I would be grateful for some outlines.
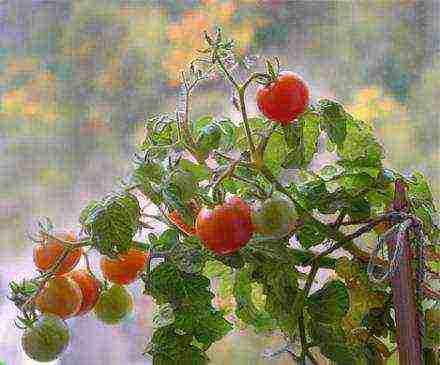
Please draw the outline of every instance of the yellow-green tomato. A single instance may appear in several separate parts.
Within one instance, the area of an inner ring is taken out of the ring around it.
[[[295,208],[294,204],[288,200],[278,197],[272,197],[262,202],[258,201],[252,206],[251,217],[255,232],[257,232],[264,236],[276,238],[282,237],[286,235],[294,229],[298,219],[298,215]]]
[[[109,289],[102,292],[98,301],[94,308],[95,316],[101,321],[107,324],[118,324],[130,315],[133,310],[133,298],[131,294],[124,286],[115,284]]]
[[[69,328],[65,322],[61,317],[51,314],[45,314],[40,317],[33,325],[25,330],[21,340],[23,349],[27,356],[36,361],[41,362],[48,362],[56,359],[67,349],[70,338]]]

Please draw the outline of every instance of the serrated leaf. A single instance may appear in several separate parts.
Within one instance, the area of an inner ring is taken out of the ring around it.
[[[326,238],[325,232],[321,232],[317,226],[310,221],[306,221],[297,231],[296,235],[298,240],[302,247],[307,249],[320,244],[324,242]]]
[[[296,149],[291,149],[285,157],[283,161],[281,166],[286,169],[297,169],[303,167],[304,163],[304,146],[301,144],[299,144]]]
[[[327,99],[322,99],[318,101],[318,108],[319,114],[321,118],[321,128],[325,130],[330,140],[334,143],[340,148],[342,147],[346,138],[347,132],[347,128],[346,124],[348,119],[351,118],[345,111],[341,104],[335,101]]]
[[[267,145],[265,156],[265,163],[271,170],[275,175],[279,174],[281,172],[281,168],[282,162],[289,151],[284,138],[284,135],[279,132],[280,131],[275,131],[270,138]]]
[[[348,291],[343,282],[338,280],[334,280],[326,283],[322,288],[308,297],[307,300],[306,307],[308,312],[313,319],[319,322],[330,324],[339,322],[346,314],[349,309],[349,296]]]
[[[184,171],[191,173],[195,180],[200,181],[207,180],[211,176],[211,172],[206,166],[201,164],[193,163],[190,161],[185,159],[181,159],[179,163],[179,167]]]
[[[304,149],[304,160],[303,162],[305,166],[310,163],[314,155],[317,151],[317,146],[319,137],[321,132],[320,129],[320,121],[319,117],[316,113],[308,112],[300,116],[300,121],[303,125],[303,138],[302,138]]]
[[[362,121],[350,118],[346,120],[347,134],[343,147],[338,150],[338,154],[342,159],[354,161],[360,158],[369,161],[370,165],[375,164],[379,164],[381,159],[383,158],[383,147],[377,142],[370,126]]]
[[[236,303],[236,312],[237,317],[247,324],[252,325],[257,333],[265,332],[273,330],[275,327],[274,321],[269,314],[258,309],[254,304],[252,298],[252,292],[251,277],[249,271],[245,269],[239,271],[235,273],[234,288],[233,292]]]
[[[196,142],[197,150],[202,154],[203,158],[207,158],[207,157],[211,151],[218,148],[223,134],[221,129],[219,125],[215,122],[209,124],[202,128],[199,134]]]
[[[81,218],[84,227],[86,231],[90,236],[94,247],[102,254],[114,257],[120,254],[128,251],[132,244],[132,239],[139,229],[140,209],[139,203],[136,197],[128,193],[112,193],[98,203],[95,202],[84,211]]]

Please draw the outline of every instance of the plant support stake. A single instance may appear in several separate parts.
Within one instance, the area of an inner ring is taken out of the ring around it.
[[[415,276],[411,267],[413,256],[409,240],[408,233],[405,233],[402,244],[402,255],[398,265],[398,269],[395,274],[391,279],[395,312],[396,326],[396,335],[399,359],[399,365],[422,365],[422,352],[420,328],[421,328],[421,317],[416,302],[414,280]],[[407,211],[408,205],[406,198],[406,190],[402,182],[398,180],[395,184],[395,196],[393,206],[393,210],[403,212]],[[395,236],[388,241],[388,255],[390,260],[393,257],[395,248],[398,243],[393,239]]]

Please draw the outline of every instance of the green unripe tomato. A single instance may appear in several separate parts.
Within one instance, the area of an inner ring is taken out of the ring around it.
[[[69,328],[63,319],[58,316],[50,314],[45,314],[40,317],[32,326],[26,329],[21,339],[22,347],[27,356],[36,361],[41,362],[48,362],[56,359],[67,349],[70,338]]]
[[[133,310],[133,298],[129,291],[123,285],[113,285],[111,288],[101,293],[101,295],[97,303],[94,308],[94,313],[99,320],[107,324],[118,324],[130,315]]]
[[[280,197],[273,197],[261,202],[257,202],[252,206],[251,217],[255,232],[257,232],[264,236],[278,238],[285,236],[294,229],[298,219],[298,215],[292,202],[289,201]]]
[[[197,188],[196,180],[192,174],[186,171],[176,170],[171,175],[169,180],[172,184],[176,185],[179,190],[182,200],[187,201],[193,197],[195,192]]]

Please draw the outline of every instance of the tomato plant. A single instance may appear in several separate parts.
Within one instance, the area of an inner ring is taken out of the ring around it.
[[[396,350],[400,365],[435,364],[438,359],[438,292],[430,285],[436,277],[440,230],[435,221],[436,209],[428,181],[421,173],[403,174],[384,167],[384,150],[375,137],[370,124],[352,116],[339,102],[323,98],[310,105],[308,88],[298,76],[289,72],[281,72],[268,61],[266,71],[247,74],[250,68],[234,55],[234,43],[218,32],[213,36],[205,32],[206,48],[197,50],[201,54],[181,76],[182,81],[176,113],[157,115],[147,120],[145,139],[136,154],[134,168],[115,191],[87,204],[80,214],[81,239],[55,234],[51,223],[39,224],[35,259],[39,272],[33,278],[10,283],[10,299],[20,311],[15,324],[27,332],[25,352],[37,354],[45,346],[29,335],[49,312],[67,318],[93,309],[98,319],[109,324],[118,324],[133,311],[133,298],[123,285],[141,279],[145,294],[153,297],[158,306],[153,318],[155,329],[145,352],[156,364],[208,364],[207,349],[234,329],[250,326],[259,334],[282,333],[287,343],[273,355],[286,353],[299,363],[317,363],[314,353],[318,352],[336,364],[384,364]],[[240,118],[191,117],[192,92],[201,82],[216,79],[222,75],[232,88],[232,104],[240,112]],[[265,117],[250,117],[247,112],[247,93],[255,83],[262,85],[257,92],[257,104]],[[101,293],[88,258],[94,251],[101,256],[99,269],[112,286],[105,282]],[[73,255],[83,254],[88,271],[76,270],[64,275],[58,274],[71,270],[77,261]],[[336,158],[320,168],[311,161],[326,156],[331,152]],[[317,283],[316,279],[323,269],[333,273],[325,283]],[[217,296],[228,301],[233,322],[219,303]],[[141,208],[140,201],[146,200],[151,211]],[[219,289],[210,287],[213,281],[219,282]],[[335,259],[332,255],[336,250],[342,257]],[[52,350],[58,355],[61,346]]]
[[[107,290],[103,291],[97,303],[94,308],[94,312],[97,318],[104,323],[113,325],[119,323],[130,315],[133,309],[133,297],[125,287],[120,285],[115,284]]]
[[[139,275],[144,269],[148,261],[149,253],[132,248],[126,253],[121,255],[116,259],[112,259],[102,255],[100,262],[100,266],[103,276],[112,283],[123,285],[129,284],[138,279]]]
[[[259,109],[268,119],[278,122],[284,125],[292,122],[302,114],[306,109],[309,103],[309,91],[308,87],[301,77],[290,71],[283,71],[278,74],[275,80],[271,80],[267,85],[260,86],[256,96]]]
[[[252,236],[253,230],[250,213],[250,208],[247,203],[238,197],[233,196],[226,199],[224,203],[211,209],[207,208],[202,208],[199,213],[196,220],[196,233],[206,247],[218,254],[222,255],[234,253],[248,242]]]
[[[49,314],[45,314],[38,319],[35,323],[24,332],[21,341],[24,352],[32,359],[39,362],[48,362],[56,359],[67,349],[70,338],[69,328],[63,319],[55,315]]]
[[[82,296],[81,306],[76,315],[80,316],[85,314],[92,310],[99,298],[101,283],[91,274],[86,270],[82,269],[78,269],[71,272],[66,275],[77,283],[81,290]]]
[[[252,216],[252,223],[255,229],[255,231],[266,237],[272,237],[279,238],[285,236],[294,229],[298,222],[298,215],[292,202],[283,198],[277,197],[273,197],[263,201],[257,201],[252,207],[251,218]]]
[[[69,232],[56,232],[58,240],[51,237],[48,237],[41,242],[34,246],[33,257],[34,263],[37,268],[43,271],[49,270],[63,254],[64,246],[60,240],[71,242],[75,241],[75,237],[73,233]],[[65,258],[63,259],[56,272],[59,275],[69,272],[77,265],[81,257],[82,251],[80,247],[69,252]]]
[[[36,298],[36,304],[39,310],[44,313],[50,313],[65,318],[73,316],[77,314],[81,307],[83,298],[80,286],[71,278],[62,276],[63,277],[54,277],[48,281]]]

